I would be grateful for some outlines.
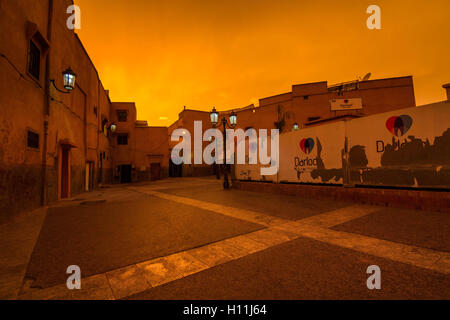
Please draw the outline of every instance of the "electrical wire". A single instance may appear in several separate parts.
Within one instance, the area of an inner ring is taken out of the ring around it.
[[[10,66],[18,73],[20,77],[19,79],[23,79],[31,83],[38,88],[44,93],[44,95],[48,97],[53,101],[63,106],[69,111],[76,117],[80,120],[84,122],[85,120],[75,112],[61,100],[56,99],[44,90],[40,84],[32,80],[27,78],[25,74],[23,74],[7,56],[2,53],[0,53],[0,57],[1,57],[7,61]],[[86,121],[87,124],[96,128],[98,127]]]

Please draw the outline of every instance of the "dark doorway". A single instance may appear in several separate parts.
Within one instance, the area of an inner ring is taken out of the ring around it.
[[[70,176],[69,153],[69,149],[67,148],[62,148],[61,170],[61,198],[64,199],[69,197],[70,195]]]
[[[160,163],[151,163],[150,167],[151,175],[151,180],[159,180],[161,176],[161,168]]]
[[[170,160],[169,165],[169,176],[172,177],[182,177],[182,165],[177,165],[172,162],[172,160]]]
[[[120,183],[131,183],[132,181],[132,177],[131,179],[132,173],[132,169],[131,165],[121,165],[120,167],[119,165],[120,175]]]

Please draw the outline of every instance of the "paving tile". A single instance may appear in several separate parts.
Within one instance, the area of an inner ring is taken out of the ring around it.
[[[170,262],[168,258],[169,257],[165,257],[138,264],[137,265],[142,271],[143,274],[147,280],[151,285],[153,287],[176,280],[182,278],[183,276]]]
[[[73,290],[71,298],[75,300],[113,300],[115,299],[111,289],[108,285],[108,287],[95,288],[78,290]]]
[[[375,212],[383,209],[382,207],[362,205],[355,205],[343,208],[303,219],[297,220],[303,224],[313,225],[320,227],[329,228],[361,217]]]
[[[343,247],[380,257],[387,258],[391,260],[409,264],[419,267],[432,270],[446,274],[450,274],[450,270],[447,263],[449,255],[445,252],[411,246],[365,236],[322,228],[311,226],[302,232],[302,236]]]
[[[298,221],[297,221],[280,224],[273,226],[272,229],[276,229],[299,235],[302,231],[304,229],[304,225],[303,225],[299,222],[302,220]]]
[[[67,287],[65,283],[60,285],[43,289],[35,289],[24,294],[18,297],[19,300],[68,300],[72,298],[72,292]]]
[[[114,297],[105,273],[86,278],[81,280],[81,289],[77,290],[78,289],[69,290],[65,284],[61,284],[53,287],[42,289],[34,289],[18,297],[19,300],[113,300]]]
[[[82,290],[83,289],[88,289],[105,287],[109,287],[109,283],[106,274],[98,274],[100,275],[96,275],[85,278],[82,278],[81,283]]]
[[[153,191],[144,191],[145,193],[164,199],[185,204],[206,210],[212,211],[218,213],[239,219],[268,226],[277,224],[287,222],[287,220],[282,219],[263,214],[258,212],[232,207],[217,204],[185,197],[182,197],[170,194]]]
[[[182,253],[175,254],[168,257],[167,258],[169,265],[173,266],[178,272],[184,276],[187,276],[204,270],[208,268],[208,266],[192,256],[184,252],[180,252]]]
[[[286,231],[274,229],[266,229],[247,234],[246,237],[258,242],[264,243],[268,246],[273,246],[295,239],[298,235]]]
[[[142,270],[135,265],[131,266],[112,271],[106,273],[113,293],[115,298],[118,299],[140,292],[144,291],[152,287],[148,282]]]
[[[15,299],[19,293],[19,289],[18,282],[19,284],[21,279],[17,278],[19,279],[10,279],[10,281],[5,281],[2,279],[0,286],[0,300],[4,300]]]
[[[186,252],[191,255],[205,264],[210,267],[225,263],[239,258],[244,256],[248,254],[245,250],[237,248],[222,242],[213,244],[188,251]]]
[[[450,253],[441,253],[441,258],[437,261],[434,263],[434,267],[440,270],[445,270],[447,274],[450,274]]]
[[[81,280],[81,290],[72,290],[73,299],[80,300],[113,300],[114,296],[106,275],[107,274],[102,274],[98,275],[95,275]]]
[[[142,269],[147,281],[154,287],[194,274],[209,268],[207,265],[185,252],[174,254],[169,256],[137,264],[138,267]]]
[[[21,214],[14,220],[5,224],[0,225],[0,272],[1,276],[0,285],[0,299],[16,299],[20,291],[28,262],[47,212],[47,208],[43,207],[32,211]]]
[[[242,236],[236,237],[225,240],[224,239],[224,243],[234,246],[247,251],[249,255],[250,254],[261,251],[268,248],[269,246],[261,242],[256,241],[250,238],[245,235]]]

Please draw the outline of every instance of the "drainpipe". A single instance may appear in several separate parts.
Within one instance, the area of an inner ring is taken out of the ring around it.
[[[104,161],[100,159],[100,134],[99,129],[101,126],[101,113],[100,102],[101,104],[100,97],[100,79],[97,73],[98,78],[97,83],[97,127],[96,131],[97,137],[97,162],[96,175],[94,175],[96,178],[94,182],[95,187],[97,187],[100,182],[101,184],[102,173],[100,167],[100,161]]]
[[[48,133],[48,129],[50,110],[50,104],[51,100],[50,95],[50,62],[51,46],[48,51],[46,56],[45,79],[44,112],[44,122],[43,126],[44,132],[43,140],[42,161],[42,168],[41,173],[42,177],[41,196],[41,205],[44,206],[47,204],[47,159]],[[52,28],[53,18],[53,0],[49,0],[48,5],[48,16],[47,37],[47,41],[51,43]]]

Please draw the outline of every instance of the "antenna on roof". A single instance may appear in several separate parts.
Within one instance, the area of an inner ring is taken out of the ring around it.
[[[370,73],[369,73],[365,75],[361,81],[365,81],[369,80],[372,74]]]

